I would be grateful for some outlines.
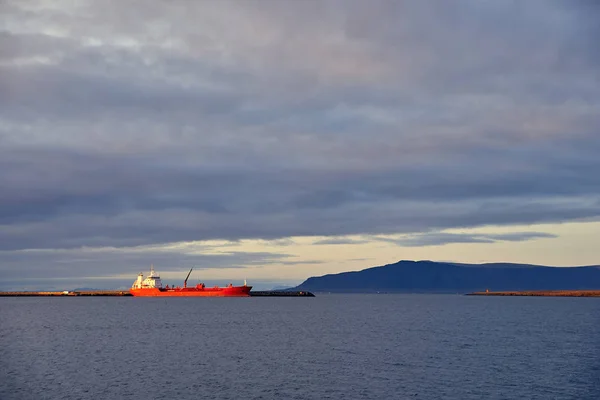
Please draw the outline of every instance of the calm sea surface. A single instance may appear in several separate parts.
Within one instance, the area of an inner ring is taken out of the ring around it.
[[[315,298],[169,299],[133,298],[0,298],[0,399],[269,399],[600,399],[600,298],[489,298],[446,295],[322,295]]]

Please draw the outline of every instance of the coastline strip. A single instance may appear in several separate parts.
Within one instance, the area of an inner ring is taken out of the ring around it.
[[[491,291],[477,292],[469,293],[466,295],[475,296],[528,296],[551,297],[600,297],[600,290],[538,290],[534,291],[499,291],[495,292]]]

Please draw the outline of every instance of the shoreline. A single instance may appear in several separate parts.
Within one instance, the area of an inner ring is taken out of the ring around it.
[[[533,291],[499,291],[495,292],[489,291],[468,293],[467,296],[526,296],[549,297],[600,297],[600,290],[537,290]]]

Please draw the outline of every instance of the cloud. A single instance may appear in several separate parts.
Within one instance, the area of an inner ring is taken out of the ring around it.
[[[69,6],[39,2],[4,2],[0,8],[0,248],[6,251],[33,249],[128,248],[183,241],[263,239],[282,246],[290,236],[332,236],[324,243],[339,243],[345,235],[412,234],[411,244],[510,240],[488,236],[420,236],[426,232],[489,225],[552,223],[600,217],[600,165],[600,98],[598,45],[591,39],[598,30],[598,14],[593,2],[496,2],[458,1],[450,5],[424,2],[292,1],[273,4],[247,0],[190,4],[186,2],[108,3],[92,2]],[[9,267],[27,263],[23,257]]]
[[[552,234],[540,232],[517,232],[505,234],[465,234],[441,232],[434,232],[432,233],[427,233],[411,235],[401,238],[374,237],[373,239],[381,241],[393,243],[399,246],[410,247],[438,246],[443,245],[457,243],[492,243],[504,241],[517,242],[547,238],[557,238],[558,236]]]
[[[219,246],[218,252],[214,247],[195,244],[187,246],[175,245],[145,246],[124,248],[104,247],[88,247],[69,249],[40,249],[34,250],[0,251],[0,264],[7,281],[18,277],[37,279],[41,282],[58,277],[73,279],[94,277],[99,278],[112,278],[127,275],[141,268],[145,269],[151,264],[156,265],[162,273],[177,272],[192,267],[196,270],[242,268],[248,268],[272,264],[295,263],[294,259],[290,254],[255,251],[255,252],[224,250]],[[303,260],[301,263],[311,263]],[[312,263],[318,263],[316,259]],[[27,268],[23,269],[25,263]]]
[[[321,239],[316,241],[311,244],[316,245],[339,245],[356,244],[361,244],[370,242],[367,240],[362,240],[340,237],[331,237],[333,238]]]

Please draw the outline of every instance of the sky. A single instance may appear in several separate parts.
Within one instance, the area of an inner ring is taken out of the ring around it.
[[[196,268],[191,280],[240,283],[245,279],[259,288],[295,285],[309,277],[382,265],[404,259],[467,262],[512,262],[564,266],[599,264],[600,206],[600,3],[590,0],[466,1],[261,0],[217,1],[4,1],[0,3],[0,290],[88,287],[126,287],[152,263],[167,283],[180,283],[191,266]]]

